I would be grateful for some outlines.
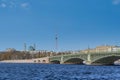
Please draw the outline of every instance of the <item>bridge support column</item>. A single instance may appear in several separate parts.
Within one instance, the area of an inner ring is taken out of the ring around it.
[[[63,55],[62,54],[60,64],[63,64],[64,63],[63,59]]]
[[[91,56],[92,55],[88,54],[87,59],[84,63],[87,65],[91,65]]]
[[[85,61],[86,66],[87,65],[91,65],[91,61]]]

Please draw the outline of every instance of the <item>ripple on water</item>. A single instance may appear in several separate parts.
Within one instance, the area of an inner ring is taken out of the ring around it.
[[[1,64],[0,69],[0,80],[119,80],[120,78],[120,66],[93,66],[77,65],[64,65],[48,64]]]

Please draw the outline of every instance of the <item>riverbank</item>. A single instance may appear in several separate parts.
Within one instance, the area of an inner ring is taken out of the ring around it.
[[[49,63],[49,57],[44,57],[42,58],[37,58],[29,59],[17,60],[6,60],[0,61],[2,63]]]
[[[8,60],[0,61],[2,63],[33,63],[35,62],[31,59],[26,59],[24,60]]]

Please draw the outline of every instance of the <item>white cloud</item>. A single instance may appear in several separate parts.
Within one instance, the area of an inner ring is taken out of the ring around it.
[[[27,8],[29,5],[29,3],[22,3],[20,6],[23,8]]]
[[[5,8],[8,6],[4,3],[2,3],[1,2],[0,7]]]
[[[6,0],[0,0],[3,1],[8,1]]]
[[[116,5],[120,4],[120,0],[113,0],[113,4]]]
[[[14,0],[1,0],[0,3],[0,7],[3,8],[7,8],[5,7],[10,8],[29,8],[30,4],[29,2],[24,2],[21,0],[22,1]]]

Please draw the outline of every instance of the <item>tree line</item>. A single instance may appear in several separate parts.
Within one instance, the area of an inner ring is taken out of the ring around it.
[[[18,60],[22,59],[20,60],[25,59],[39,58],[50,56],[64,55],[67,54],[72,54],[72,52],[57,52],[49,51],[51,52],[43,51],[45,52],[37,51],[39,52],[31,51],[8,51],[4,52],[0,52],[0,60]]]

